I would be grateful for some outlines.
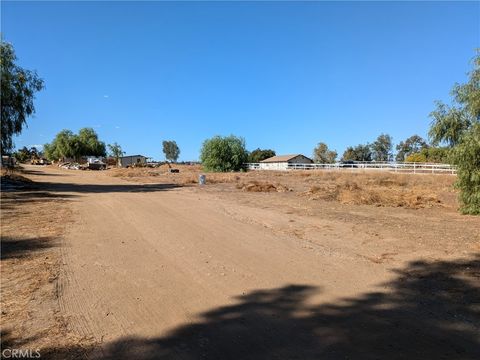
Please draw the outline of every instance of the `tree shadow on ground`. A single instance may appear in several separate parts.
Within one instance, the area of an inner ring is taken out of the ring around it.
[[[71,174],[56,173],[41,171],[37,170],[25,169],[21,169],[21,174],[31,175],[42,176],[71,176]]]
[[[238,297],[236,304],[222,307],[203,313],[197,323],[181,326],[161,338],[124,338],[91,350],[89,357],[97,359],[255,359],[476,359],[480,359],[480,255],[468,260],[428,262],[422,261],[411,262],[406,268],[396,271],[397,277],[392,281],[381,286],[386,291],[366,293],[354,298],[342,298],[333,303],[313,305],[309,302],[310,296],[319,290],[306,285],[291,285],[275,289],[260,290]],[[42,354],[62,358],[83,353],[84,347],[43,350]]]
[[[182,185],[170,183],[160,184],[86,184],[64,183],[55,183],[43,182],[38,184],[39,188],[44,190],[56,192],[85,193],[115,193],[130,192],[135,193],[150,192],[165,191],[182,187]]]
[[[0,248],[1,260],[9,259],[14,258],[19,258],[27,256],[32,253],[55,246],[57,240],[52,237],[22,238],[6,237],[2,236],[0,244]]]
[[[17,189],[1,193],[1,199],[2,221],[15,221],[15,219],[10,219],[8,211],[15,209],[15,216],[20,216],[25,213],[20,205],[29,203],[34,204],[40,204],[48,202],[55,202],[72,200],[78,197],[78,195],[63,193],[57,194],[50,192],[31,188],[29,189]]]

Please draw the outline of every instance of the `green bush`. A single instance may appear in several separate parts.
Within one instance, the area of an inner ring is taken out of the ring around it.
[[[200,158],[203,166],[206,171],[216,171],[221,172],[234,171],[238,171],[242,169],[244,163],[248,162],[248,153],[245,147],[245,139],[231,135],[227,137],[218,136],[205,140],[202,146]]]
[[[425,154],[419,153],[414,153],[409,155],[408,155],[405,160],[407,162],[427,162],[427,158],[426,158]]]
[[[480,123],[476,123],[471,128],[462,138],[460,142],[452,151],[452,158],[457,168],[457,180],[456,185],[461,191],[459,196],[461,203],[461,212],[465,214],[480,215]]]

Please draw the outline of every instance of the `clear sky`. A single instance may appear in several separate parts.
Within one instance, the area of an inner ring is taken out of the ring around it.
[[[56,133],[65,128],[76,131],[84,126],[93,127],[106,143],[118,142],[128,154],[142,154],[163,160],[161,141],[165,139],[175,139],[181,148],[181,160],[196,160],[204,139],[217,134],[244,136],[248,149],[273,148],[278,154],[301,153],[310,156],[316,143],[323,141],[341,154],[346,146],[373,141],[382,132],[391,134],[396,143],[415,133],[426,136],[435,99],[448,100],[452,84],[464,81],[476,48],[480,47],[480,6],[477,2],[116,2],[2,2],[1,29],[5,40],[13,43],[21,66],[37,70],[47,86],[36,98],[37,115],[28,121],[29,127],[15,140],[18,147],[50,142]]]

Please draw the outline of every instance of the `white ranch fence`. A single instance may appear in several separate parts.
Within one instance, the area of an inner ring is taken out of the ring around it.
[[[386,171],[398,173],[431,174],[456,174],[456,170],[455,166],[448,164],[404,162],[354,162],[352,163],[318,164],[317,163],[309,164],[288,164],[286,170],[326,170],[349,171],[365,171],[369,170],[376,171]],[[262,169],[260,163],[248,163],[244,166],[249,170],[269,170],[265,169]]]

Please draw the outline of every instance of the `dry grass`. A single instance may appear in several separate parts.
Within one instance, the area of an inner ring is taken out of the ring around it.
[[[28,184],[32,183],[32,180],[25,177],[21,175],[21,171],[19,170],[14,170],[2,168],[1,170],[0,168],[1,181],[3,185],[4,182],[23,183],[28,183]]]
[[[289,188],[279,183],[275,184],[267,182],[257,181],[251,181],[251,182],[239,184],[236,185],[236,188],[244,191],[251,192],[283,192],[292,191]]]
[[[414,209],[436,206],[444,206],[457,207],[456,198],[453,188],[455,177],[450,175],[414,174],[402,174],[379,172],[321,171],[254,171],[243,173],[206,173],[207,184],[235,184],[234,188],[248,192],[280,192],[291,191],[312,200],[336,201],[347,204],[415,208]],[[202,172],[200,166],[175,165],[181,172],[177,174],[170,174],[166,166],[156,169],[120,169],[110,170],[110,175],[137,182],[166,182],[181,185],[198,184],[198,177]]]
[[[346,176],[346,174],[338,174],[334,177],[331,175],[315,179],[315,185],[310,186],[309,190],[302,194],[313,200],[318,199],[333,201],[337,201],[346,204],[383,206],[411,208],[416,209],[441,205],[440,193],[446,191],[451,191],[453,179],[436,175],[435,180],[430,177],[426,177],[422,175],[374,174],[348,174],[351,176]]]
[[[67,199],[42,191],[16,191],[2,192],[1,234],[2,232],[1,253],[1,292],[2,348],[39,349],[43,357],[56,358],[55,349],[73,345],[80,350],[84,344],[91,344],[93,340],[80,338],[69,331],[66,320],[62,315],[59,308],[57,282],[60,275],[61,263],[61,253],[60,249],[61,239],[66,227],[72,219],[72,212]],[[48,355],[43,351],[50,348]],[[56,345],[52,350],[52,343]]]

